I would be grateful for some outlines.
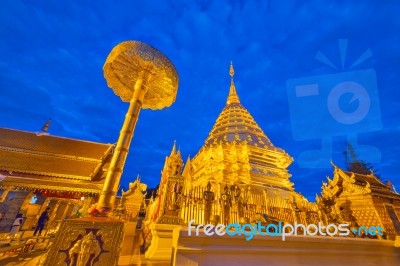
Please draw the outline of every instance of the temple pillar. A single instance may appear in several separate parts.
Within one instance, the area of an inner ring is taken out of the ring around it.
[[[27,206],[30,202],[30,201],[35,194],[35,192],[33,191],[29,191],[28,195],[26,196],[25,200],[22,205],[21,208],[23,208]]]
[[[171,224],[160,224],[152,223],[149,228],[151,229],[152,237],[151,245],[150,245],[145,254],[146,259],[155,260],[171,260],[173,252],[175,252],[180,231],[183,226]]]
[[[17,214],[20,212],[20,209],[28,193],[27,191],[20,190],[18,191],[10,191],[10,194],[13,199],[13,200],[5,202],[4,201],[4,205],[2,208],[2,212],[3,210],[4,214],[0,222],[0,231],[2,231],[6,232],[10,231],[11,226],[13,223]]]
[[[2,193],[0,198],[0,202],[4,202],[6,199],[9,192],[11,191],[10,188],[6,188],[8,189],[4,189]]]
[[[62,216],[61,219],[62,220],[67,219],[65,218],[69,218],[69,214],[70,214],[72,210],[74,205],[73,204],[72,202],[67,202],[67,206],[66,206]]]
[[[30,191],[23,202],[20,208],[20,210],[24,215],[25,217],[26,215],[27,209],[29,205],[31,198],[36,194],[32,191]]]
[[[127,262],[132,260],[132,256],[134,256],[135,250],[140,249],[140,239],[139,241],[141,231],[136,231],[137,222],[126,221],[124,227],[124,235],[119,256],[119,261],[118,265],[127,265],[126,261]]]
[[[45,200],[42,205],[41,210],[42,211],[44,211],[47,207],[48,206],[49,206],[51,199],[50,197],[46,197]]]
[[[51,201],[49,207],[51,208],[50,210],[49,219],[46,228],[47,230],[55,227],[55,220],[57,216],[57,212],[61,203],[61,200],[53,199],[53,201]],[[54,201],[55,203],[55,204],[53,203]],[[50,206],[53,205],[53,207]]]
[[[46,208],[49,207],[52,199],[53,198],[47,197],[44,202],[40,209],[39,214],[39,215],[44,211],[45,211]]]
[[[41,206],[42,205],[36,204],[31,204],[30,202],[32,198],[35,194],[32,190],[27,196],[24,201],[21,207],[21,213],[23,214],[24,218],[24,222],[21,228],[21,230],[30,230],[34,228],[36,224],[37,217],[39,213]]]
[[[394,246],[396,247],[400,247],[400,235],[399,235],[397,236],[396,237],[394,242]]]
[[[58,228],[59,225],[63,219],[66,211],[67,209],[68,203],[64,200],[60,200],[58,203],[57,210],[55,210],[55,212],[53,220],[53,229]]]

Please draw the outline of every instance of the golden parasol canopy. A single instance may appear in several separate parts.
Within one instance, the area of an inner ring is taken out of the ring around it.
[[[170,106],[175,101],[179,80],[178,74],[174,66],[170,60],[158,50],[146,44],[136,41],[125,41],[114,47],[108,56],[103,67],[104,75],[109,87],[113,89],[114,93],[120,97],[122,101],[129,102],[132,98],[136,81],[140,78],[143,82],[142,86],[146,86],[147,92],[143,98],[142,108],[159,109]]]

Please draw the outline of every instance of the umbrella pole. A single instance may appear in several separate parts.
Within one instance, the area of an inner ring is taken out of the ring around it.
[[[97,204],[97,208],[102,214],[106,215],[112,211],[117,191],[130,145],[141,108],[144,97],[147,91],[147,87],[143,83],[143,79],[138,79],[135,84],[133,95],[119,136],[117,144],[114,150],[110,165],[107,171],[106,178]]]

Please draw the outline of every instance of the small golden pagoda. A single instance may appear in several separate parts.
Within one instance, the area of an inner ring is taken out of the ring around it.
[[[400,217],[400,195],[392,190],[391,184],[384,184],[376,177],[372,171],[369,175],[360,174],[346,171],[332,163],[334,168],[333,175],[333,179],[327,176],[327,182],[323,182],[321,196],[317,196],[317,203],[326,214],[327,219],[326,223],[334,223],[338,221],[346,222],[356,227],[361,226],[381,226],[385,231],[388,238],[395,239],[396,235],[400,235],[400,222],[398,217]]]
[[[131,220],[136,219],[138,214],[140,210],[143,206],[147,191],[147,185],[140,182],[140,177],[138,176],[136,180],[129,184],[129,188],[126,192],[122,190],[122,195],[120,199],[120,203],[119,205],[125,213],[126,220]]]

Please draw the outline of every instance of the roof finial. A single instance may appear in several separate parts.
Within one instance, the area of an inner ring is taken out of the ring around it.
[[[227,101],[227,104],[236,103],[240,103],[238,95],[237,95],[235,86],[233,77],[234,75],[234,69],[232,61],[231,60],[229,73],[231,77],[231,82],[230,89]]]
[[[47,133],[49,129],[51,123],[51,119],[48,119],[42,127],[42,132]]]
[[[232,60],[230,63],[230,69],[229,73],[231,77],[232,82],[233,82],[234,70]]]
[[[173,148],[172,148],[170,156],[174,155],[176,152],[176,140],[174,140]]]

